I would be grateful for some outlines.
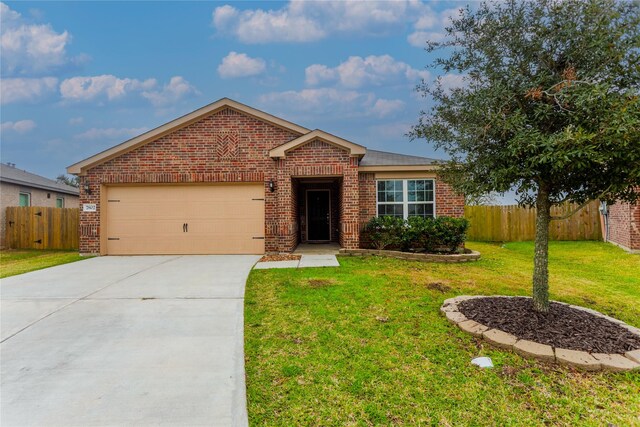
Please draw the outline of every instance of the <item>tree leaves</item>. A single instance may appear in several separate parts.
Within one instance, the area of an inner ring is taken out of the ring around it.
[[[431,66],[465,75],[465,86],[447,91],[440,81],[421,84],[417,90],[434,103],[429,111],[423,112],[411,132],[412,138],[425,138],[446,151],[453,159],[445,166],[444,177],[458,190],[473,195],[516,188],[521,204],[532,204],[537,190],[543,184],[548,188],[550,200],[555,203],[566,199],[578,202],[591,198],[634,200],[638,195],[628,188],[640,185],[640,7],[637,2],[617,2],[612,0],[566,1],[539,0],[534,2],[511,1],[482,4],[474,12],[469,8],[447,28],[448,40],[428,44],[427,51],[442,51],[444,55],[434,61]]]

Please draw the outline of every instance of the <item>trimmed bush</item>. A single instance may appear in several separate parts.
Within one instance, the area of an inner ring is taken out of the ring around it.
[[[376,249],[382,250],[390,246],[398,246],[401,242],[404,226],[404,220],[400,218],[388,216],[384,216],[380,217],[373,217],[365,226],[363,231],[366,237]]]
[[[364,234],[376,249],[382,250],[388,247],[397,248],[403,251],[409,251],[422,249],[427,252],[455,252],[464,244],[469,224],[468,220],[464,218],[441,217],[435,218],[410,217],[407,221],[394,217],[373,217],[364,227]]]
[[[433,243],[437,246],[446,248],[449,252],[453,252],[466,242],[466,234],[469,227],[469,221],[464,218],[455,218],[442,216],[444,217],[439,217],[434,220],[435,226],[433,230]]]

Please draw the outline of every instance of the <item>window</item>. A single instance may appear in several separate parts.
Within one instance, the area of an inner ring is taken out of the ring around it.
[[[56,200],[56,207],[59,208],[64,208],[64,198],[62,197],[57,197]]]
[[[31,197],[30,193],[21,193],[23,192],[19,193],[19,206],[23,207],[27,207],[31,205]]]
[[[378,205],[377,209],[378,213],[378,216],[391,216],[404,217],[403,211],[404,198],[404,182],[401,180],[387,180],[385,181],[378,181],[377,185],[378,191],[377,195]]]
[[[434,180],[430,179],[411,179],[409,180],[381,180],[377,181],[377,212],[378,216],[394,216],[406,219],[413,216],[431,217],[435,217],[435,187]]]

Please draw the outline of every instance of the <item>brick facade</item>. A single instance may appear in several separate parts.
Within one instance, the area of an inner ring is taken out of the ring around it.
[[[608,207],[609,213],[608,221],[609,223],[609,241],[630,250],[640,250],[640,203],[632,204],[619,202]]]
[[[331,189],[332,211],[331,238],[347,249],[358,249],[360,226],[376,213],[375,174],[358,172],[359,157],[350,155],[349,149],[316,138],[289,150],[283,158],[270,158],[269,151],[301,136],[299,133],[229,108],[200,117],[194,122],[86,170],[82,180],[90,184],[90,193],[81,192],[81,203],[96,203],[98,212],[80,212],[80,253],[95,254],[100,252],[101,191],[108,185],[150,183],[205,183],[242,182],[263,183],[265,190],[265,251],[270,252],[286,252],[294,250],[298,243],[306,239],[303,209],[305,189],[314,188],[314,182],[325,183],[319,186]],[[436,181],[436,203],[438,215],[462,216],[463,212],[463,198],[454,195],[446,185]],[[275,192],[269,189],[270,181],[275,185]]]

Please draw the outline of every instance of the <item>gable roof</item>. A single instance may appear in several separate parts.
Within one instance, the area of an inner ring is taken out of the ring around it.
[[[227,98],[223,98],[219,100],[131,139],[97,154],[74,164],[67,168],[68,173],[75,174],[82,174],[88,169],[112,159],[195,122],[210,114],[229,108],[274,125],[299,134],[307,134],[311,131],[306,128]]]
[[[0,181],[19,185],[42,189],[44,190],[78,196],[79,194],[79,189],[41,176],[9,165],[0,163]]]
[[[319,139],[329,144],[347,150],[351,156],[364,156],[367,150],[365,147],[328,133],[318,129],[312,131],[297,138],[270,150],[269,155],[273,158],[284,158],[288,152],[315,139]]]

